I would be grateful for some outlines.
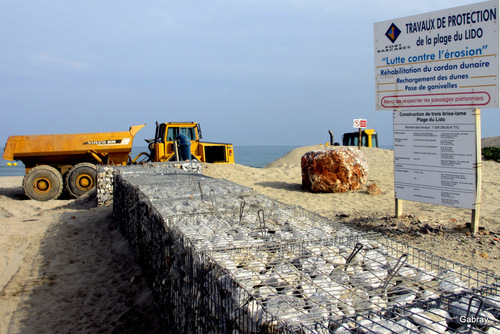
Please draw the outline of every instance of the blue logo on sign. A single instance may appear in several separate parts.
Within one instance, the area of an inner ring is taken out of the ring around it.
[[[389,40],[393,43],[395,42],[401,33],[401,31],[393,22],[385,34]]]

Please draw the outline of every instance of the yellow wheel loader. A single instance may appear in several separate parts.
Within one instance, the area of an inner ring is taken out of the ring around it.
[[[189,160],[197,160],[203,162],[218,164],[231,164],[235,162],[234,157],[234,149],[232,144],[224,143],[212,143],[199,141],[202,137],[200,124],[195,122],[171,122],[167,123],[156,123],[156,130],[154,139],[147,140],[148,144],[149,152],[143,152],[133,159],[132,164],[141,161],[152,161],[157,162]],[[190,156],[186,157],[182,156],[178,144],[179,138],[185,138],[186,142],[185,146],[190,146]]]

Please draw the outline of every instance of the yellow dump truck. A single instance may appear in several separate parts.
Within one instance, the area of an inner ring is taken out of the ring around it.
[[[65,188],[71,196],[78,197],[96,186],[96,164],[105,164],[124,165],[128,163],[135,163],[139,160],[159,162],[177,160],[187,160],[196,159],[203,162],[220,163],[234,163],[233,144],[211,143],[200,142],[201,136],[200,124],[192,122],[183,123],[167,123],[157,124],[155,138],[148,141],[150,152],[140,154],[132,161],[129,156],[131,152],[134,136],[145,124],[130,127],[129,131],[120,132],[70,134],[42,135],[10,136],[5,146],[3,159],[23,161],[26,171],[23,181],[23,188],[27,196],[33,199],[43,201],[58,198]],[[185,140],[179,145],[179,137]],[[186,155],[186,149],[191,150]]]
[[[120,132],[69,134],[40,135],[10,136],[4,148],[3,160],[19,160],[23,162],[26,168],[26,172],[23,182],[23,187],[27,196],[33,199],[43,201],[58,198],[65,187],[71,195],[77,197],[85,193],[96,185],[96,163],[103,164],[113,164],[120,165],[127,164],[132,147],[134,135],[146,125],[131,126],[128,132]]]

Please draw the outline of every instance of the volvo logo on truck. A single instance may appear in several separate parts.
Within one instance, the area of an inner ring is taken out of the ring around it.
[[[88,141],[83,143],[83,145],[99,145],[116,144],[121,144],[122,140],[100,140],[96,141]]]

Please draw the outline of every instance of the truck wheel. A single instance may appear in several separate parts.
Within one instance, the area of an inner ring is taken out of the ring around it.
[[[78,197],[84,194],[91,189],[96,186],[96,179],[97,173],[95,165],[90,163],[79,163],[71,168],[68,172],[66,176],[66,187],[69,193],[74,197]]]
[[[50,166],[45,165],[41,165],[33,168],[26,174],[23,180],[23,188],[25,193],[29,198],[40,201],[47,201],[52,199],[56,199],[61,195],[63,188],[63,181],[62,176],[58,170]]]

